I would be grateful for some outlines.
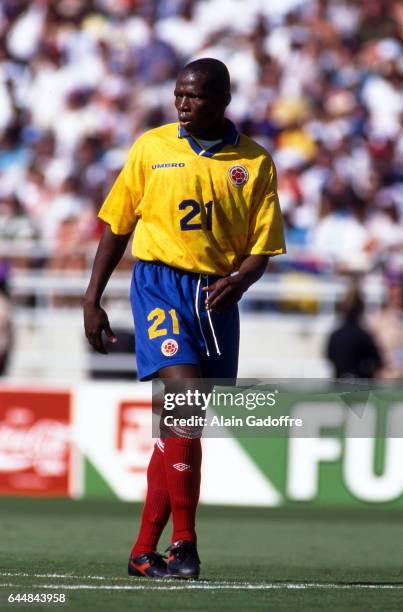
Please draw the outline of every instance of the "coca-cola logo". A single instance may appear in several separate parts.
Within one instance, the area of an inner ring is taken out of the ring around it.
[[[146,473],[150,454],[153,444],[150,434],[151,424],[151,413],[149,403],[137,400],[119,402],[118,412],[116,448],[127,471],[138,474]]]
[[[69,426],[65,423],[49,418],[35,419],[34,411],[24,408],[10,408],[6,413],[4,420],[0,422],[0,472],[11,472],[33,470],[37,475],[59,477],[65,475],[67,468],[67,461],[69,446]]]

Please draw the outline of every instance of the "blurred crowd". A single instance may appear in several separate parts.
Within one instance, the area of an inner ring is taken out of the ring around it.
[[[289,260],[320,270],[363,271],[403,264],[403,4],[397,0],[308,0],[304,1],[220,0],[0,0],[0,240],[7,244],[34,240],[46,250],[55,266],[84,267],[101,229],[95,215],[122,165],[132,141],[147,129],[175,120],[173,90],[177,69],[196,57],[215,57],[227,63],[232,78],[233,98],[228,114],[242,130],[272,151],[277,165],[280,199],[286,222]]]

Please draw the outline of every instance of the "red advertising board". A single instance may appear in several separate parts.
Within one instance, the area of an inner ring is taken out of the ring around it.
[[[0,494],[17,495],[66,496],[70,494],[72,453],[73,451],[70,432],[71,419],[70,414],[71,396],[69,392],[57,391],[21,390],[0,389]]]
[[[154,441],[151,436],[151,423],[150,419],[151,403],[146,401],[134,400],[129,401],[121,401],[118,406],[117,419],[117,430],[116,451],[126,458],[125,463],[127,470],[134,473],[146,473],[149,460],[154,445]]]

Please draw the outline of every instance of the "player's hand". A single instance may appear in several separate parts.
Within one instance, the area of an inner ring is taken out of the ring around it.
[[[99,306],[86,304],[84,307],[84,327],[86,336],[91,346],[98,352],[106,355],[108,351],[106,350],[102,336],[102,331],[106,334],[108,341],[112,343],[116,343],[117,339],[110,326],[107,314],[104,309]]]
[[[245,283],[243,277],[239,274],[219,279],[210,285],[202,289],[207,295],[206,300],[205,298],[206,309],[211,311],[222,312],[230,308],[239,301],[243,294],[248,288]]]

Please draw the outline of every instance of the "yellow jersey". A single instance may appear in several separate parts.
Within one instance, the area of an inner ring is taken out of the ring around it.
[[[244,258],[250,254],[273,255],[285,253],[282,217],[277,196],[276,173],[272,158],[266,150],[248,137],[238,133],[233,123],[226,119],[226,132],[223,140],[207,149],[175,122],[146,132],[134,144],[124,165],[99,213],[99,217],[109,224],[113,233],[122,235],[134,232],[132,251],[134,256],[145,261],[157,261],[186,271],[224,276],[238,270]]]

